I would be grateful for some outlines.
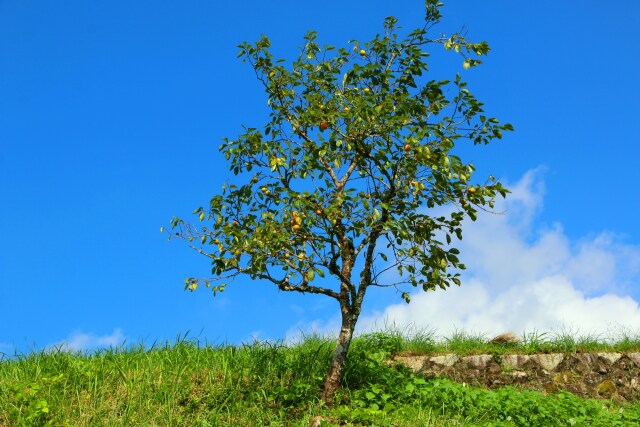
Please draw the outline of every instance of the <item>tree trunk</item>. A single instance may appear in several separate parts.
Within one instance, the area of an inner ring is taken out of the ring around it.
[[[346,359],[357,320],[357,314],[351,313],[348,308],[342,308],[342,324],[336,347],[333,354],[330,368],[327,376],[325,380],[323,390],[321,394],[321,399],[326,403],[333,403],[335,399],[335,393],[340,389]]]

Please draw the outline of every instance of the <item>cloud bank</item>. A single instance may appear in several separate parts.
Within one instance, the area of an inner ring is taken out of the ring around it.
[[[536,225],[536,218],[543,209],[544,186],[542,169],[528,171],[517,183],[508,185],[512,192],[507,199],[496,206],[496,211],[504,211],[502,215],[482,214],[476,222],[467,222],[464,227],[464,238],[457,246],[468,269],[463,273],[463,286],[426,293],[421,291],[411,294],[411,304],[399,303],[388,306],[381,312],[369,313],[361,317],[358,330],[363,332],[391,325],[402,330],[407,327],[430,330],[441,336],[448,336],[457,331],[491,335],[509,330],[518,334],[529,333],[573,331],[585,335],[599,335],[604,340],[622,332],[636,334],[640,329],[640,306],[630,295],[633,285],[640,283],[640,246],[625,244],[615,234],[605,232],[571,242],[560,224],[542,226]],[[328,322],[315,322],[310,326],[316,331],[336,334],[339,319],[332,319]]]

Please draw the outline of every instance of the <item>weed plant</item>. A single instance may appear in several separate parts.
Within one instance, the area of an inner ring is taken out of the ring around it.
[[[354,340],[345,371],[344,384],[335,406],[326,407],[317,399],[334,344],[329,338],[312,335],[291,346],[283,342],[255,342],[238,346],[226,345],[208,346],[184,339],[172,344],[147,348],[141,345],[89,353],[68,352],[61,349],[34,353],[0,361],[0,426],[222,426],[307,426],[314,417],[322,417],[324,426],[568,426],[640,426],[640,404],[618,405],[611,402],[582,399],[565,392],[549,395],[509,388],[487,390],[454,383],[445,379],[425,379],[402,367],[392,366],[387,362],[390,355],[401,353],[463,352],[472,354],[487,350],[520,351],[620,351],[640,348],[638,339],[629,335],[614,343],[563,335],[550,338],[540,334],[532,334],[515,347],[488,346],[484,337],[460,333],[443,340],[436,340],[432,334],[422,332],[408,336],[392,331],[364,334]]]

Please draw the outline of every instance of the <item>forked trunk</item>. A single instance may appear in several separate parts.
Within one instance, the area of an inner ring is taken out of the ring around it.
[[[324,383],[324,387],[320,398],[327,403],[333,403],[335,399],[335,394],[340,388],[347,355],[357,320],[357,315],[343,311],[342,316],[342,324],[336,347],[333,354],[329,371]]]

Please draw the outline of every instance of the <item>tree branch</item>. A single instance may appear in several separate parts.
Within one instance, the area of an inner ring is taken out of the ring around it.
[[[285,291],[293,291],[303,293],[310,293],[321,294],[326,295],[340,301],[340,295],[334,291],[330,289],[308,285],[306,280],[303,278],[303,284],[299,285],[290,285],[288,277],[283,278],[285,279],[279,280],[275,279],[269,275],[263,274],[259,274],[257,277],[268,280],[276,284],[280,290]]]

